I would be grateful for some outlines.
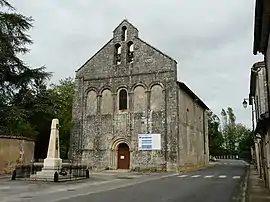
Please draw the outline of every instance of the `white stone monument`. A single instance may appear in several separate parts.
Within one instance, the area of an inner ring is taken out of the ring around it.
[[[51,131],[49,143],[47,155],[47,157],[44,161],[44,165],[43,169],[49,169],[54,168],[52,169],[57,169],[61,168],[62,164],[62,159],[60,159],[60,154],[59,135],[59,120],[57,119],[53,119],[52,122],[51,127]]]
[[[51,126],[51,130],[49,144],[48,148],[47,157],[44,161],[42,171],[37,172],[35,176],[32,176],[32,178],[43,179],[48,180],[52,180],[54,179],[54,175],[56,171],[59,172],[62,167],[62,160],[60,157],[59,135],[59,120],[57,119],[53,119],[52,122]]]

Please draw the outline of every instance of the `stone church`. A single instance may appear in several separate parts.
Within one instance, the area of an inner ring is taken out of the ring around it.
[[[207,112],[208,108],[201,99],[194,94],[183,82],[177,81],[177,62],[172,58],[141,39],[137,28],[125,19],[113,32],[113,37],[94,55],[76,71],[75,84],[75,94],[73,108],[73,130],[71,136],[70,156],[74,159],[86,163],[94,169],[116,169],[176,171],[188,167],[199,166],[207,164],[209,159],[208,140],[208,123]]]

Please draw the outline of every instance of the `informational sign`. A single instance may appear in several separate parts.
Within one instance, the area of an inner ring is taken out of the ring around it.
[[[138,149],[141,150],[161,150],[161,135],[159,134],[139,134],[138,137]]]

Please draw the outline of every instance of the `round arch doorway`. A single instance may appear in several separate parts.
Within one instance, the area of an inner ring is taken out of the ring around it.
[[[130,151],[128,145],[125,143],[120,143],[118,146],[118,156],[117,169],[129,169],[130,167]]]

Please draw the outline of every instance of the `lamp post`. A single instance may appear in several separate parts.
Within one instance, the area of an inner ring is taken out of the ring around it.
[[[252,109],[251,117],[252,119],[252,131],[254,132],[255,127],[254,118],[254,112],[255,112],[254,108],[254,104],[253,100],[254,102],[254,97],[249,98],[251,99],[245,98],[244,99],[242,103],[244,109],[245,108],[246,109],[248,105],[248,102],[246,101],[251,101],[251,104],[250,102]]]
[[[260,176],[261,178],[262,173],[262,169],[260,165],[261,165],[260,152],[259,147],[260,149],[258,138],[259,140],[259,137],[255,135],[254,138],[255,151],[256,161],[256,166],[258,170]],[[252,133],[255,134],[255,125],[254,116],[255,118],[254,113],[255,113],[254,104],[254,97],[253,96],[249,98],[251,99],[246,98],[245,97],[242,103],[244,108],[246,109],[248,104],[247,100],[248,100],[250,105],[251,105],[252,109],[251,118],[252,116]]]

